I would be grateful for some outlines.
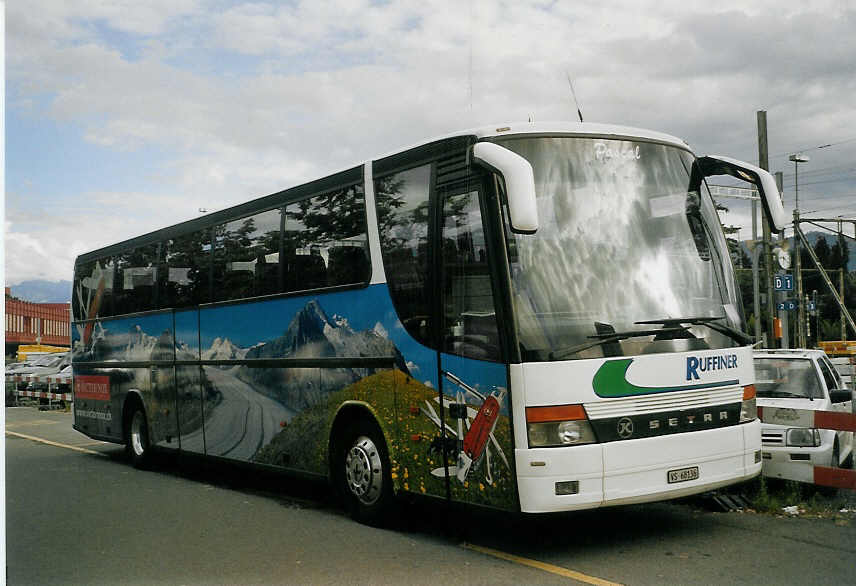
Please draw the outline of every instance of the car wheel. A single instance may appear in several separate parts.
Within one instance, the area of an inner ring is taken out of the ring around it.
[[[336,462],[336,471],[335,476],[339,492],[343,495],[347,508],[354,519],[362,523],[376,526],[383,525],[389,519],[394,502],[388,454],[382,435],[375,425],[363,420],[357,420],[345,429],[338,444],[340,448]]]
[[[149,440],[147,421],[143,407],[137,402],[135,402],[127,419],[125,427],[125,438],[126,452],[131,463],[135,468],[142,469],[146,468],[149,464],[151,459],[151,448]]]

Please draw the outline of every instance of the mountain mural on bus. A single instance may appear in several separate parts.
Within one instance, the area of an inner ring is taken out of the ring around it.
[[[166,409],[163,391],[173,383],[179,431],[152,416],[153,440],[176,434],[183,450],[325,475],[329,465],[327,450],[331,425],[340,406],[349,400],[369,404],[388,441],[393,481],[399,489],[443,498],[446,493],[445,474],[448,469],[454,498],[501,508],[515,508],[516,492],[510,465],[511,437],[504,365],[444,355],[443,381],[438,380],[438,353],[414,340],[399,322],[385,285],[361,289],[308,297],[292,297],[206,307],[196,310],[175,311],[175,335],[171,312],[99,321],[87,349],[78,335],[76,349],[82,359],[102,361],[141,361],[161,359],[172,353],[185,364],[177,367],[171,380],[164,372],[154,386],[146,378],[149,369],[132,369],[131,386],[147,389],[160,410]],[[293,358],[360,358],[391,357],[393,368],[342,367],[298,368],[252,362]],[[188,367],[187,361],[203,360],[201,367]],[[441,404],[437,389],[442,385],[445,397]],[[445,424],[445,439],[441,433],[441,416]]]

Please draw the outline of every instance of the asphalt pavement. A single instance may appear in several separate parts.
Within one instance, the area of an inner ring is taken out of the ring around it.
[[[346,516],[323,484],[191,458],[160,457],[151,471],[135,470],[124,461],[122,446],[97,442],[71,430],[71,414],[23,407],[6,409],[6,458],[7,570],[8,584],[553,584],[561,583],[684,584],[852,584],[856,557],[856,513],[817,518],[777,516],[744,512],[714,513],[694,501],[614,508],[551,516],[527,516],[448,510],[439,504],[405,506],[391,529],[378,529],[359,525]]]

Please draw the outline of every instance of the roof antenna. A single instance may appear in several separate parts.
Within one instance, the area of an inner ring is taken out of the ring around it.
[[[583,122],[583,117],[580,108],[569,73],[566,72],[566,74],[570,88],[577,110],[578,116],[581,123]]]

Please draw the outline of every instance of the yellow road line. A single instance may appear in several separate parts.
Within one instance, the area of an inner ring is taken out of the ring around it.
[[[97,446],[109,445],[109,442],[95,441],[92,441],[88,442],[79,444],[75,444],[76,447],[90,446],[94,446],[99,445]]]
[[[102,456],[106,456],[106,454],[93,450],[52,441],[41,438],[7,430],[6,435],[22,438],[53,446],[72,450],[92,455]]]
[[[497,550],[463,542],[462,547],[477,552],[515,563],[527,566],[576,580],[582,582],[598,586],[621,586],[620,584],[557,566],[518,556]]]

